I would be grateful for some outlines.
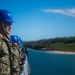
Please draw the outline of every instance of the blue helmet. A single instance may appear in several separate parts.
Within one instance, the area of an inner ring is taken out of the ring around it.
[[[19,36],[19,42],[18,43],[20,48],[22,48],[22,40]]]
[[[9,11],[2,9],[4,10],[0,10],[0,21],[13,22],[14,22],[12,16]]]
[[[18,36],[12,35],[10,37],[12,41],[13,42],[17,42],[18,44],[19,40]]]
[[[19,43],[22,43],[22,40],[19,36]]]
[[[18,43],[18,45],[21,49],[22,47],[22,39],[19,37],[15,35],[11,35],[9,41],[10,43],[14,43],[14,42]]]

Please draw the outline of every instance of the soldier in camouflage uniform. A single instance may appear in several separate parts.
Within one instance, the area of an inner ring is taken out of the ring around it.
[[[13,75],[12,64],[12,51],[10,50],[12,50],[8,42],[8,40],[10,36],[10,28],[11,30],[13,20],[11,14],[10,15],[9,11],[2,9],[4,10],[0,10],[0,75]]]
[[[24,60],[23,60],[21,65],[20,67],[21,71],[20,69],[20,75],[30,75],[30,66],[28,60],[28,53],[27,48],[23,47],[23,43],[21,38],[19,38],[19,47],[21,50],[22,54],[24,58]]]
[[[13,57],[14,61],[13,62],[14,66],[12,67],[16,68],[13,70],[15,70],[14,75],[19,75],[19,71],[20,73],[20,75],[30,75],[30,66],[27,60],[27,53],[24,51],[28,51],[24,49],[23,51],[22,48],[23,50],[22,45],[22,41],[20,37],[13,35],[12,34],[9,40],[10,45],[13,47],[13,51],[12,49],[13,53]],[[20,64],[20,65],[19,66],[19,64]]]
[[[12,35],[11,36],[9,40],[10,45],[12,46],[13,56],[13,65],[14,71],[14,75],[19,75],[20,71],[20,65],[23,58],[21,54],[21,51],[19,47],[18,48],[18,43],[19,39],[18,36]]]

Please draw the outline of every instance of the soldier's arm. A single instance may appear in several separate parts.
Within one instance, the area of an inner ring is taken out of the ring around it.
[[[7,53],[5,53],[6,48],[5,50],[3,44],[3,43],[0,39],[0,75],[9,75],[10,71],[9,66],[9,58],[8,60],[9,57]]]
[[[5,54],[5,53],[2,47],[2,40],[0,38],[0,58],[6,55]]]
[[[26,58],[26,54],[23,53],[21,49],[20,52],[20,64],[22,65]]]

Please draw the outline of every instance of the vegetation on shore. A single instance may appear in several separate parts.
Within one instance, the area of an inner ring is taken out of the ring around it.
[[[75,52],[75,36],[73,37],[68,37],[54,38],[46,39],[35,41],[26,42],[24,43],[24,47],[35,49],[47,51],[51,51],[49,50],[53,51],[52,50],[56,51],[54,50],[58,51],[56,50],[61,51],[70,51]]]

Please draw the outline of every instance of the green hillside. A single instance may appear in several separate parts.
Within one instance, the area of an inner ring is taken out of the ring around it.
[[[54,50],[63,51],[74,51],[75,53],[75,36],[73,37],[69,37],[55,38],[46,39],[35,41],[25,42],[24,47],[35,49],[47,51],[51,51],[49,50],[53,51],[52,50],[56,51]]]

